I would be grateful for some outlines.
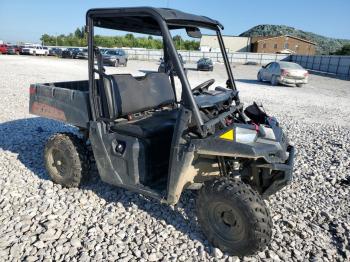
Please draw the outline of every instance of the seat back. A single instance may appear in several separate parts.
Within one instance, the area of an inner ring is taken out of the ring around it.
[[[103,111],[106,118],[115,119],[126,116],[130,114],[137,113],[156,108],[158,108],[163,105],[171,104],[175,102],[175,98],[174,91],[171,85],[170,80],[168,75],[164,73],[150,73],[143,77],[136,78],[129,74],[107,75],[103,75],[103,81],[102,96],[107,104]]]

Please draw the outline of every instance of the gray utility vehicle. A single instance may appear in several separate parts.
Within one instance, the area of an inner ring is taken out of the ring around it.
[[[47,171],[54,181],[66,187],[78,186],[88,173],[89,161],[87,145],[91,146],[100,177],[103,181],[158,199],[165,204],[176,204],[184,189],[198,189],[197,210],[199,224],[210,242],[225,252],[241,256],[252,254],[262,249],[270,242],[272,221],[263,199],[279,190],[291,181],[294,152],[276,119],[269,116],[255,103],[244,110],[239,98],[221,33],[223,26],[216,20],[171,9],[141,8],[122,8],[92,9],[87,12],[88,54],[88,64],[89,80],[30,85],[30,113],[62,121],[79,127],[86,140],[81,139],[72,134],[63,133],[53,136],[47,143],[44,154]],[[176,98],[173,69],[166,73],[149,73],[142,77],[134,77],[129,74],[106,74],[103,67],[102,56],[94,44],[94,26],[105,28],[162,36],[164,44],[165,63],[171,64],[180,80],[182,92],[181,98]],[[227,86],[208,90],[215,80],[209,80],[192,89],[173,43],[170,30],[183,29],[192,37],[201,37],[200,27],[214,31],[217,35],[227,73]],[[97,65],[93,62],[96,56]]]

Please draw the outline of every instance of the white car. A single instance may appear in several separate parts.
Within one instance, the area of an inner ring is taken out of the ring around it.
[[[47,47],[39,46],[39,45],[37,46],[29,46],[22,48],[22,54],[32,55],[36,56],[37,55],[43,55],[47,56],[49,53],[49,51]]]
[[[308,78],[309,74],[307,70],[306,70],[298,64],[290,62],[279,61],[277,62],[273,62],[268,64],[260,69],[257,76],[258,81],[269,81],[274,86],[280,84],[284,84],[289,85],[294,84],[298,87],[308,83]]]

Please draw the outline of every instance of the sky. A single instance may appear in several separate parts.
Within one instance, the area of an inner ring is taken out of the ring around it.
[[[295,0],[291,1],[253,0],[150,0],[65,0],[48,1],[38,0],[33,1],[23,0],[10,1],[6,0],[1,0],[0,9],[0,40],[8,42],[40,42],[41,35],[45,33],[53,35],[60,34],[66,34],[74,32],[76,28],[85,24],[85,14],[88,9],[100,7],[147,6],[175,8],[187,12],[207,16],[220,21],[225,26],[224,35],[238,35],[256,25],[261,24],[283,24],[329,37],[350,39],[350,0],[326,0],[310,1]]]

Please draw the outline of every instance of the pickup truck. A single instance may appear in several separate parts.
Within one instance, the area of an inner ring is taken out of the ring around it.
[[[7,48],[8,48],[6,44],[0,44],[0,54],[6,54],[7,52]]]
[[[22,54],[29,55],[35,55],[33,56],[39,55],[43,55],[47,56],[49,53],[49,51],[47,47],[39,46],[28,46],[24,48],[22,48]]]

